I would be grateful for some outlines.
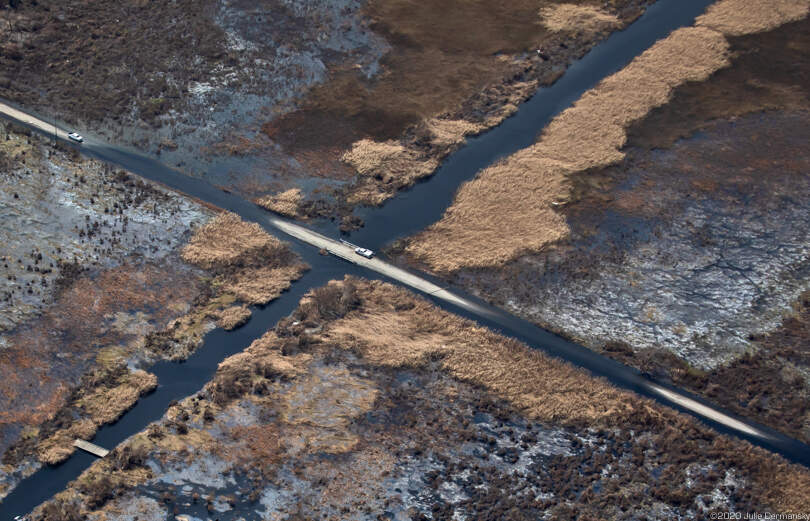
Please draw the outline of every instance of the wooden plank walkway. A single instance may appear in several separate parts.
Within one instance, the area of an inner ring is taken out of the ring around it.
[[[76,447],[83,450],[102,458],[108,455],[110,451],[104,448],[84,440],[76,439],[73,444]]]

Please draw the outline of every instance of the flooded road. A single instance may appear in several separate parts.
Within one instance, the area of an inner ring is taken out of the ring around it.
[[[317,223],[315,228],[322,233],[319,237],[299,225],[272,216],[253,204],[198,179],[194,179],[133,150],[106,144],[87,136],[80,149],[85,155],[118,165],[134,173],[258,223],[274,235],[289,234],[296,250],[313,269],[276,301],[255,311],[248,325],[229,333],[218,329],[208,334],[202,347],[183,363],[161,362],[150,368],[160,383],[157,391],[141,399],[120,421],[99,430],[93,442],[110,449],[163,415],[169,403],[197,392],[212,376],[221,360],[242,350],[296,307],[301,296],[309,290],[349,274],[403,283],[424,293],[438,305],[587,370],[624,389],[628,389],[699,418],[724,433],[735,435],[779,454],[792,461],[810,466],[810,447],[767,428],[748,422],[667,384],[648,380],[635,370],[539,328],[457,290],[450,290],[430,277],[391,266],[382,259],[345,261],[351,249],[342,258],[318,255],[318,248],[335,244],[336,229],[330,222]],[[542,89],[519,109],[516,115],[486,134],[470,139],[465,147],[452,155],[434,176],[403,193],[381,208],[364,209],[360,213],[367,227],[351,235],[354,242],[375,249],[417,231],[436,221],[451,201],[457,187],[487,165],[533,143],[548,121],[606,76],[614,72],[672,30],[688,24],[710,4],[709,0],[660,0],[626,30],[613,35],[572,66],[552,87]],[[0,505],[0,514],[5,519],[27,512],[62,489],[92,463],[94,457],[79,452],[60,466],[46,467],[20,483]],[[45,135],[53,135],[53,125],[19,118]],[[5,115],[18,119],[16,114],[6,110]]]

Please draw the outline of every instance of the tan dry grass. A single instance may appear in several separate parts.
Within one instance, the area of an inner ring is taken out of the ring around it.
[[[792,20],[806,10],[781,8],[782,3],[769,15],[767,25],[761,19],[751,20],[748,10],[767,11],[771,4],[767,2],[745,2],[746,10],[735,0],[726,0],[720,3],[701,20],[701,26],[680,29],[658,42],[622,70],[603,81],[550,123],[536,144],[483,171],[472,181],[462,186],[442,219],[411,240],[406,250],[411,257],[438,273],[448,273],[462,268],[492,266],[508,261],[527,251],[537,251],[569,234],[565,220],[553,207],[570,196],[567,178],[592,168],[603,167],[622,160],[627,126],[654,108],[667,102],[674,88],[688,81],[703,81],[717,70],[728,65],[728,43],[723,34],[708,27],[734,27],[734,34],[754,32]]]
[[[39,443],[36,450],[36,455],[40,462],[50,465],[55,465],[67,459],[74,451],[73,442],[75,438],[66,430],[60,430],[47,439]]]
[[[621,21],[614,15],[605,12],[594,6],[563,3],[547,7],[540,10],[540,15],[543,25],[548,29],[555,32],[566,31],[577,33],[577,32],[592,35],[621,26]]]
[[[216,284],[225,292],[232,294],[247,305],[264,304],[277,297],[305,272],[309,267],[290,251],[287,244],[268,234],[257,223],[248,223],[231,213],[221,213],[198,230],[181,253],[184,260],[203,268],[214,270],[217,274]]]
[[[227,358],[218,365],[217,375],[246,368],[262,368],[260,372],[275,373],[291,378],[305,374],[307,367],[312,360],[312,356],[308,354],[300,354],[293,356],[283,356],[280,349],[281,343],[275,332],[271,330],[251,343],[249,347],[242,352]],[[211,383],[217,384],[216,377]]]
[[[181,255],[185,261],[206,269],[220,268],[246,262],[257,256],[261,256],[266,250],[276,250],[284,246],[280,241],[268,234],[256,223],[247,223],[233,213],[225,212],[218,215],[195,232],[188,245],[182,250]]]
[[[78,402],[96,425],[102,425],[116,420],[136,403],[140,396],[152,390],[157,387],[157,379],[155,375],[141,370],[137,370],[123,377],[117,386],[110,388],[102,388],[83,398]]]
[[[762,457],[762,462],[757,480],[762,489],[766,490],[766,502],[781,513],[806,514],[810,509],[810,473],[797,465],[789,465],[782,462],[777,462],[772,459]]]
[[[444,311],[408,291],[383,282],[350,279],[363,298],[362,307],[343,318],[324,324],[323,338],[361,355],[370,363],[389,367],[424,366],[430,360],[438,360],[441,367],[456,378],[478,385],[515,406],[530,418],[581,427],[606,428],[619,427],[631,417],[634,424],[645,423],[679,433],[683,430],[702,429],[694,420],[631,393],[617,389],[606,382],[568,364],[535,351],[520,343],[503,337],[470,321]],[[781,512],[806,512],[810,507],[810,472],[798,465],[792,465],[766,451],[728,437],[717,435],[714,440],[716,454],[727,454],[731,466],[743,461],[762,494],[763,503]]]
[[[725,0],[713,4],[708,8],[707,12],[696,19],[696,25],[710,28],[730,36],[736,36],[771,30],[783,24],[805,18],[810,10],[810,0],[771,0],[767,1],[735,0]]]
[[[70,456],[75,450],[73,443],[75,439],[89,440],[96,434],[97,426],[93,420],[85,418],[76,422],[67,429],[60,429],[48,438],[39,443],[36,450],[37,457],[41,462],[52,465],[62,462]]]
[[[342,160],[350,165],[358,172],[361,177],[370,178],[376,178],[384,184],[394,183],[409,184],[418,179],[431,174],[438,167],[438,160],[422,157],[420,153],[410,149],[395,141],[376,142],[368,139],[364,139],[353,143],[351,150],[342,155]],[[357,189],[353,191],[349,199],[350,204],[368,204],[375,205],[380,204],[390,196],[382,192],[375,182],[364,183],[361,181]]]
[[[302,191],[298,188],[293,188],[274,195],[261,198],[255,202],[264,208],[284,216],[293,217],[298,216],[299,207],[303,198]]]
[[[231,306],[219,312],[217,324],[220,327],[226,330],[232,330],[246,323],[251,316],[251,312],[246,306]]]
[[[371,363],[386,366],[421,366],[434,357],[441,357],[441,366],[456,378],[482,386],[513,405],[534,419],[565,422],[570,421],[610,422],[643,406],[634,402],[634,397],[561,361],[548,357],[517,342],[498,335],[467,320],[443,311],[403,289],[378,281],[356,281],[358,292],[363,295],[363,309],[327,325],[322,335],[324,339],[358,352]],[[413,303],[412,309],[397,311],[397,304],[404,302]]]
[[[457,144],[463,142],[467,135],[476,134],[484,129],[483,125],[474,123],[461,119],[452,120],[437,118],[432,118],[424,122],[432,135],[432,143],[439,146],[445,146]]]
[[[291,285],[291,281],[298,279],[308,267],[302,264],[296,264],[291,266],[273,267],[272,266],[248,268],[238,271],[234,277],[224,282],[222,286],[223,290],[234,295],[241,301],[250,305],[265,304],[276,298]]]

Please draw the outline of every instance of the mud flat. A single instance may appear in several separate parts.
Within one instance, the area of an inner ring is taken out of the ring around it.
[[[715,434],[693,420],[590,377],[580,371],[437,308],[405,290],[377,281],[347,278],[309,292],[296,311],[244,351],[225,360],[202,391],[169,408],[164,417],[91,466],[63,492],[36,509],[32,519],[102,519],[109,516],[161,519],[168,515],[255,519],[343,518],[360,519],[522,519],[592,517],[607,519],[707,517],[710,512],[799,512],[807,509],[808,472],[749,445]]]
[[[554,81],[570,63],[611,32],[621,28],[641,14],[649,2],[642,0],[618,0],[599,5],[588,2],[565,3],[512,0],[496,5],[484,1],[429,4],[351,0],[332,0],[311,5],[275,0],[257,2],[215,0],[174,2],[169,10],[149,4],[85,6],[49,1],[16,4],[0,10],[2,32],[0,96],[45,114],[54,115],[108,140],[137,146],[186,171],[277,208],[273,198],[300,189],[304,197],[287,210],[295,216],[343,216],[345,229],[361,225],[349,215],[354,204],[378,204],[419,178],[431,174],[444,156],[463,143],[465,137],[497,124],[540,86]]]
[[[73,438],[91,439],[99,426],[114,421],[157,383],[154,377],[140,369],[159,359],[184,359],[200,343],[203,334],[217,325],[234,328],[249,318],[247,306],[275,299],[306,267],[279,241],[230,215],[220,213],[120,170],[113,170],[101,163],[80,159],[71,147],[54,147],[47,139],[4,123],[0,129],[0,203],[3,212],[0,296],[0,438],[0,497],[42,463],[56,464],[73,453]]]
[[[810,438],[810,367],[807,360],[808,223],[808,159],[805,143],[810,127],[807,85],[809,49],[807,3],[762,4],[755,21],[734,16],[735,2],[718,2],[691,28],[678,31],[584,97],[550,124],[536,145],[479,174],[476,180],[463,187],[441,221],[397,249],[404,257],[522,316],[660,377],[670,379],[730,409],[806,441]],[[649,68],[684,42],[690,41],[688,63],[670,67]],[[660,77],[632,96],[618,88],[623,82],[655,70]],[[498,215],[498,223],[485,225],[484,215]]]

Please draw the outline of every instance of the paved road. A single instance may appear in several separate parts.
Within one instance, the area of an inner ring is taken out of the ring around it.
[[[600,374],[611,374],[613,380],[625,387],[657,398],[661,401],[721,425],[744,438],[755,441],[768,448],[789,456],[796,461],[806,461],[807,455],[803,453],[806,446],[780,433],[725,413],[707,403],[669,386],[664,387],[639,376],[637,371],[583,348],[579,348],[579,353],[562,352],[565,346],[559,350],[559,355],[575,364]],[[459,307],[488,322],[517,332],[522,321],[498,309],[476,303],[413,273],[395,266],[379,258],[368,259],[355,254],[353,247],[292,222],[260,212],[250,212],[266,224],[292,237],[354,264],[381,274],[419,291]],[[137,162],[148,163],[155,168],[166,168],[158,163],[144,157],[131,154],[124,159],[120,156],[99,155],[98,151],[110,146],[88,138],[81,149],[90,154],[114,162],[137,173],[148,174]],[[0,102],[0,113],[61,139],[67,139],[67,131],[57,128],[54,133],[54,125]],[[193,184],[185,186],[198,191],[194,195],[219,206],[227,200],[219,201],[223,193],[206,186],[203,180],[193,180]],[[239,198],[240,208],[257,209]],[[185,189],[175,181],[167,184],[181,192]],[[171,175],[180,178],[185,177],[172,170]]]
[[[25,123],[40,130],[45,133],[66,140],[70,139],[67,136],[69,132],[64,130],[53,124],[48,123],[29,114],[0,101],[0,112],[20,122]]]
[[[377,258],[367,259],[355,253],[353,247],[313,231],[303,226],[273,217],[269,219],[270,223],[281,231],[319,248],[327,250],[330,254],[343,258],[348,261],[385,275],[413,288],[456,305],[474,313],[498,321],[498,316],[493,311],[461,297],[424,279]],[[713,420],[731,429],[761,438],[767,438],[769,435],[761,430],[674,391],[651,383],[649,388],[666,399],[699,415]]]
[[[382,274],[417,290],[465,309],[473,313],[489,317],[493,316],[492,311],[425,279],[393,265],[377,257],[369,259],[356,254],[353,247],[338,240],[333,239],[311,230],[301,225],[283,220],[275,217],[267,219],[272,226],[289,235],[318,248],[326,250],[331,254],[352,263]]]

